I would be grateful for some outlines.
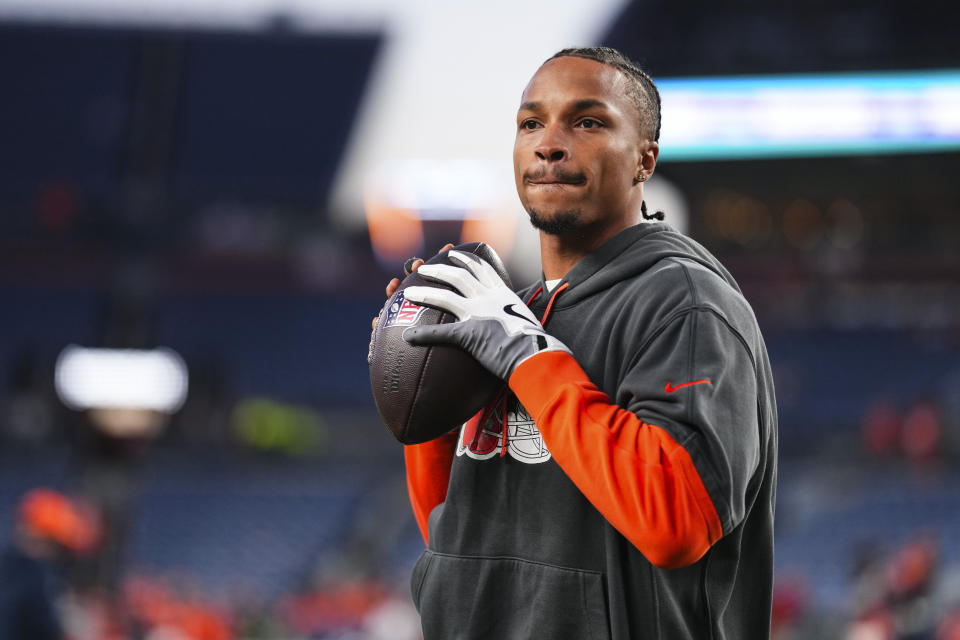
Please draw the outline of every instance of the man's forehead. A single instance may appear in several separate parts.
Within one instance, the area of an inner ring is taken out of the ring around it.
[[[521,97],[521,108],[532,103],[540,104],[546,100],[561,100],[565,102],[574,102],[590,99],[606,103],[611,106],[617,106],[622,102],[628,102],[626,86],[627,80],[623,74],[614,67],[589,59],[571,56],[565,56],[550,60],[543,64],[532,77]]]

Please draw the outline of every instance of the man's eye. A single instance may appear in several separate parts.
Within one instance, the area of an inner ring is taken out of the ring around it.
[[[520,128],[530,130],[535,129],[540,125],[534,120],[526,120],[521,123]]]
[[[594,119],[590,118],[584,118],[576,124],[582,128],[588,129],[597,128],[602,126],[600,122]]]

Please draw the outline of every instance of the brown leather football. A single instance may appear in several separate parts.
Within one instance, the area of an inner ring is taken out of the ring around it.
[[[405,300],[403,291],[410,286],[448,287],[425,279],[414,272],[404,279],[398,289],[388,300],[380,313],[371,341],[369,357],[370,383],[377,408],[386,426],[401,443],[412,444],[426,442],[459,427],[486,404],[504,383],[484,368],[470,355],[458,348],[445,346],[412,346],[403,339],[402,334],[407,327],[452,322],[457,319],[451,314],[421,306]],[[507,285],[511,286],[509,276],[501,260],[490,246],[480,241],[456,246],[455,250],[480,256],[491,264]],[[444,252],[428,260],[426,264],[452,264]]]

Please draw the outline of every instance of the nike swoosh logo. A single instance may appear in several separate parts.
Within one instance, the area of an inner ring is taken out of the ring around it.
[[[504,306],[503,311],[507,314],[518,318],[532,324],[536,327],[536,323],[534,322],[528,317],[519,313],[513,309],[514,304],[509,304]]]
[[[668,393],[672,393],[682,388],[694,385],[703,384],[712,384],[711,380],[707,379],[695,381],[690,382],[682,383],[678,385],[673,385],[672,381],[667,383],[664,390]]]

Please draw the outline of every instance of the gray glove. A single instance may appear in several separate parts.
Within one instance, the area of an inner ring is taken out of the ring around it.
[[[406,299],[425,306],[442,309],[455,315],[459,321],[452,323],[411,327],[404,331],[403,338],[412,345],[444,344],[457,346],[471,354],[480,364],[503,380],[508,380],[516,367],[526,359],[542,351],[549,350],[571,352],[563,343],[546,333],[540,323],[526,305],[503,281],[493,268],[485,261],[474,255],[451,250],[447,257],[464,268],[440,264],[421,266],[417,273],[429,280],[449,285],[461,293],[438,288],[419,286],[408,287],[404,292]]]

